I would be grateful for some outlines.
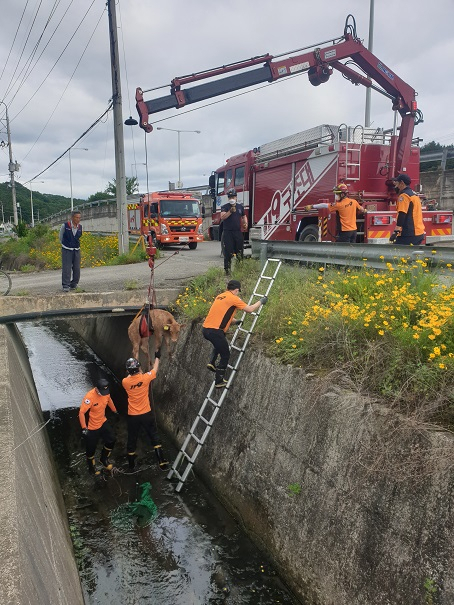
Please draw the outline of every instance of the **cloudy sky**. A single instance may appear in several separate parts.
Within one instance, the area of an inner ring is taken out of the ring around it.
[[[22,165],[16,179],[22,183],[36,177],[33,190],[70,196],[69,155],[38,176],[88,129],[106,111],[112,93],[107,11],[104,0],[2,0],[0,32],[0,99],[8,105],[14,158]],[[117,13],[124,117],[137,117],[134,98],[136,86],[148,89],[164,86],[159,92],[145,94],[145,100],[168,93],[172,78],[269,53],[275,55],[313,46],[342,35],[347,14],[355,16],[358,35],[367,47],[369,26],[369,0],[325,0],[321,3],[307,0],[231,0],[222,3],[205,0],[117,0]],[[180,133],[181,178],[185,186],[201,185],[230,156],[293,133],[322,124],[364,124],[365,88],[353,86],[336,71],[327,84],[314,88],[303,75],[238,93],[150,116],[155,131],[147,135],[137,126],[124,128],[127,177],[137,173],[142,193],[147,190],[147,171],[144,163],[148,158],[148,190],[164,189],[178,178],[178,133],[156,129],[156,127],[195,131]],[[414,132],[426,142],[454,143],[454,121],[451,107],[454,99],[454,38],[452,31],[454,0],[375,0],[374,54],[418,92],[418,104],[426,120]],[[73,197],[85,198],[104,187],[115,175],[112,111],[107,114],[71,151]],[[371,118],[375,127],[391,128],[393,123],[391,101],[372,91]],[[8,180],[8,148],[0,145],[0,182]],[[7,141],[4,125],[4,105],[0,105],[0,141]]]

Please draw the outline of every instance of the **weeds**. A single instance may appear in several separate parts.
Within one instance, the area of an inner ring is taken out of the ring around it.
[[[428,274],[426,259],[412,260],[400,257],[394,265],[385,262],[381,270],[371,269],[303,268],[295,266],[283,266],[269,295],[269,302],[261,313],[257,331],[268,354],[285,363],[311,371],[337,370],[360,389],[386,398],[391,405],[406,413],[417,411],[418,418],[423,422],[437,422],[450,427],[454,425],[454,288],[450,284],[452,267],[446,264],[442,275]],[[176,307],[191,319],[203,318],[217,294],[225,289],[226,281],[220,269],[210,269],[205,275],[195,279],[176,300]],[[236,265],[233,277],[242,283],[241,298],[248,300],[259,273],[258,262],[245,261]]]

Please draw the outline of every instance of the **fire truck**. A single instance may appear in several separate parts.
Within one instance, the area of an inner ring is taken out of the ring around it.
[[[412,187],[419,193],[419,146],[413,139],[414,126],[424,120],[417,106],[415,91],[363,45],[356,33],[355,19],[350,15],[346,19],[343,35],[301,54],[286,53],[275,57],[269,54],[172,79],[170,94],[144,102],[142,88],[136,88],[136,103],[140,127],[150,133],[153,128],[148,119],[149,115],[173,108],[177,108],[266,82],[273,82],[285,77],[307,74],[310,83],[315,86],[327,83],[336,70],[352,83],[374,89],[391,100],[395,118],[393,129],[323,125],[267,144],[234,157],[211,175],[209,182],[213,199],[213,223],[210,234],[214,240],[219,230],[220,206],[227,201],[227,190],[234,187],[247,212],[250,226],[260,231],[261,239],[316,241],[335,241],[337,229],[335,214],[330,214],[328,208],[308,213],[303,206],[333,201],[332,188],[341,181],[349,186],[349,196],[358,199],[368,211],[363,222],[358,221],[358,241],[381,243],[388,241],[396,220],[396,196],[391,178],[400,173],[406,173],[412,178]],[[427,204],[423,212],[428,244],[450,236],[452,231],[452,212],[431,210]],[[200,80],[210,81],[185,87]]]
[[[167,245],[187,245],[192,250],[196,249],[198,242],[203,242],[202,219],[198,200],[194,198],[192,194],[174,191],[160,191],[141,196],[138,203],[131,203],[127,205],[128,223],[130,233],[144,236],[147,241],[155,247],[161,247]]]
[[[231,158],[209,178],[214,201],[213,220],[209,235],[213,239],[219,239],[220,209],[227,201],[227,190],[236,188],[239,202],[243,204],[249,216],[249,223],[258,230],[257,237],[264,240],[335,241],[339,228],[339,216],[326,208],[310,211],[304,210],[307,205],[333,202],[332,188],[341,181],[349,186],[349,197],[356,198],[369,212],[357,218],[357,242],[372,243],[387,243],[396,223],[396,193],[391,180],[387,177],[392,145],[392,135],[381,129],[327,125],[322,125],[264,145]],[[423,216],[426,234],[426,243],[434,243],[452,234],[452,211],[433,210],[433,201],[426,203],[423,199]],[[412,178],[412,185],[419,192],[419,147],[412,144],[405,172]]]

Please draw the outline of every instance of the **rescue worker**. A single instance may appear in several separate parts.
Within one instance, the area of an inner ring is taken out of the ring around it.
[[[169,464],[163,453],[161,443],[158,435],[156,423],[154,415],[152,411],[149,396],[149,385],[156,378],[161,354],[159,350],[155,352],[155,361],[152,369],[146,373],[142,373],[139,361],[134,358],[129,358],[126,362],[126,370],[129,375],[122,380],[122,384],[127,393],[128,399],[128,429],[127,450],[129,469],[133,470],[135,465],[137,438],[142,427],[152,444],[161,470],[166,470]]]
[[[333,190],[335,197],[335,202],[328,205],[324,203],[306,206],[304,210],[309,210],[323,208],[328,208],[331,213],[337,210],[340,222],[340,230],[336,238],[336,242],[356,243],[357,233],[357,225],[356,220],[357,212],[366,213],[366,209],[361,206],[356,200],[348,197],[348,186],[343,183],[339,183]]]
[[[100,471],[96,469],[95,456],[96,447],[99,440],[103,439],[103,447],[100,458],[100,461],[106,470],[112,470],[113,466],[109,461],[109,457],[114,446],[116,440],[112,429],[106,418],[105,411],[107,406],[116,414],[118,413],[114,404],[110,396],[109,384],[106,379],[100,379],[97,383],[96,387],[87,392],[83,400],[79,410],[79,419],[85,441],[87,462],[89,472],[99,476]],[[86,421],[87,417],[88,412],[88,427]]]
[[[228,203],[221,206],[221,213],[220,218],[222,230],[222,237],[224,256],[224,268],[226,275],[230,275],[232,257],[235,254],[238,260],[242,260],[244,251],[244,239],[242,229],[247,230],[248,224],[243,204],[237,203],[237,194],[235,189],[230,189],[227,194],[228,199]]]
[[[202,332],[205,339],[211,342],[213,346],[213,350],[211,358],[207,366],[209,370],[216,372],[215,383],[215,388],[221,388],[226,386],[225,374],[230,356],[230,348],[225,333],[234,319],[234,315],[237,309],[250,313],[254,312],[262,305],[266,304],[268,298],[265,296],[252,305],[248,305],[237,295],[241,290],[241,285],[239,281],[235,280],[230,280],[227,285],[227,290],[216,297],[203,324]],[[219,354],[220,358],[219,365],[216,367],[216,361]]]
[[[80,248],[80,239],[82,235],[81,214],[78,210],[72,213],[71,219],[63,224],[60,229],[59,238],[61,244],[62,256],[62,286],[63,292],[68,292],[77,288],[80,278],[81,257]]]
[[[422,212],[421,200],[409,186],[411,182],[411,178],[406,174],[400,174],[392,180],[393,180],[398,196],[396,208],[397,212],[397,218],[396,227],[389,241],[398,245],[421,245],[425,236],[425,231]]]

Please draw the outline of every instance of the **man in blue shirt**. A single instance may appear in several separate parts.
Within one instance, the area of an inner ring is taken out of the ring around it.
[[[81,262],[80,247],[80,239],[82,235],[82,227],[80,223],[81,215],[79,211],[72,212],[71,220],[64,223],[61,227],[59,237],[62,248],[62,286],[63,292],[68,292],[76,289],[80,279],[80,266]]]

